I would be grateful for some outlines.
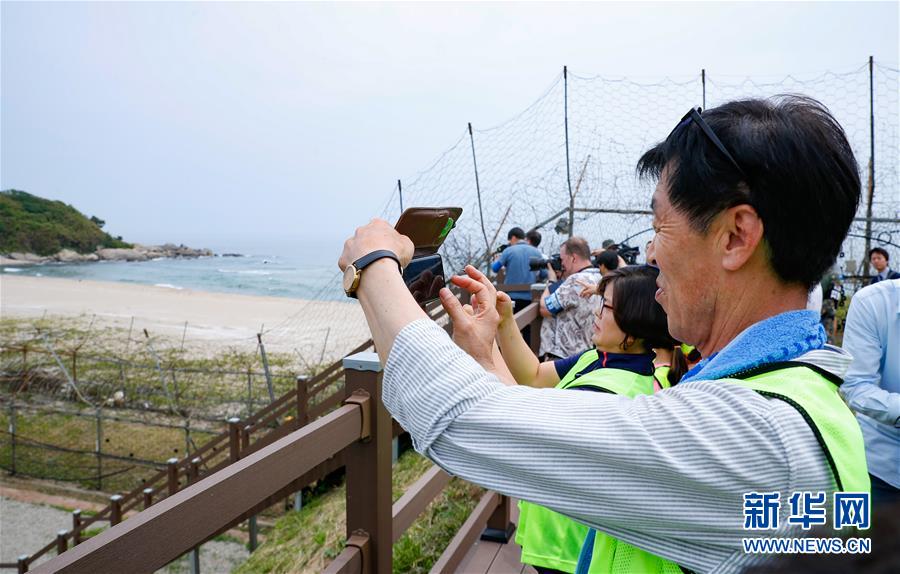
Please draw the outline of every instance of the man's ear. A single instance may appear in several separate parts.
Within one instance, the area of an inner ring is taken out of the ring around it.
[[[764,229],[763,222],[754,208],[746,203],[725,210],[720,216],[720,224],[722,259],[722,265],[726,270],[735,271],[744,266],[762,246],[762,242]]]

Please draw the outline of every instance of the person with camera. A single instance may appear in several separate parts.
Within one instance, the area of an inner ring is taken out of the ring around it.
[[[413,243],[380,220],[360,228],[346,243],[338,264],[343,269],[379,250],[393,252],[399,261],[382,258],[365,267],[356,291],[384,368],[382,395],[385,407],[411,436],[416,449],[451,474],[500,493],[545,506],[606,534],[614,573],[698,571],[731,574],[768,561],[771,556],[745,552],[743,541],[749,534],[769,541],[804,535],[802,525],[787,518],[795,493],[822,496],[830,503],[839,492],[863,502],[871,495],[863,437],[856,419],[837,391],[851,357],[840,349],[825,346],[825,333],[815,313],[805,309],[809,289],[835,261],[855,216],[861,195],[860,172],[844,130],[821,103],[797,95],[731,102],[706,111],[691,108],[665,139],[641,157],[638,172],[657,181],[651,204],[655,236],[650,250],[659,267],[655,297],[667,314],[669,331],[674,338],[696,346],[705,358],[672,389],[637,397],[518,386],[495,349],[500,318],[495,287],[470,266],[454,283],[472,293],[472,314],[445,288],[440,297],[453,323],[453,339],[427,316],[409,294],[399,270],[411,259]],[[746,510],[766,492],[780,511],[760,517]],[[577,571],[588,572],[596,540],[586,537]],[[863,528],[862,513],[847,513],[845,526]],[[829,511],[826,520],[838,530],[841,522]],[[873,544],[873,553],[890,549]]]
[[[559,252],[559,265],[564,281],[551,293],[549,287],[545,288],[540,300],[540,313],[542,317],[554,319],[554,323],[549,342],[541,340],[542,355],[547,359],[553,359],[567,357],[591,347],[591,332],[593,305],[590,301],[584,299],[579,295],[586,285],[597,285],[601,278],[599,270],[594,267],[590,258],[590,249],[586,240],[580,237],[573,237],[562,243]],[[548,264],[549,281],[554,281],[554,269]]]
[[[509,284],[526,284],[530,285],[536,282],[539,273],[531,269],[530,262],[533,258],[543,258],[542,254],[532,242],[540,243],[540,234],[536,232],[531,233],[531,241],[526,239],[526,234],[521,227],[514,227],[508,231],[508,244],[500,248],[491,266],[492,271],[497,274],[503,267],[506,271],[504,283]],[[508,293],[514,304],[514,308],[516,312],[526,307],[531,301],[531,294],[529,290],[523,291],[512,291]]]

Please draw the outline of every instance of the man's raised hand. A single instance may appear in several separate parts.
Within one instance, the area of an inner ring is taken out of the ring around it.
[[[471,312],[467,311],[455,296],[446,287],[440,291],[441,303],[453,322],[454,340],[458,345],[489,371],[493,363],[492,353],[494,341],[500,321],[500,315],[497,309],[498,295],[492,283],[477,269],[470,265],[465,268],[466,276],[453,276],[450,281],[471,294]]]

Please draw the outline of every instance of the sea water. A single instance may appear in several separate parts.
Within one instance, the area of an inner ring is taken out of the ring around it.
[[[341,276],[336,264],[336,258],[306,252],[272,254],[271,250],[253,253],[242,253],[236,257],[218,255],[191,259],[159,259],[141,262],[104,261],[85,263],[50,263],[30,266],[2,267],[0,273],[9,274],[120,282],[150,285],[176,290],[183,289],[322,300],[341,300],[345,298],[341,285]]]

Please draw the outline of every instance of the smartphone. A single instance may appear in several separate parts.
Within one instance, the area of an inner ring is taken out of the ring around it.
[[[404,270],[403,279],[417,303],[423,306],[439,298],[439,290],[445,286],[445,278],[442,259],[437,251],[455,225],[462,212],[462,208],[454,207],[432,208],[415,207],[404,210],[395,227],[400,233],[410,238],[415,246],[413,258]]]
[[[442,259],[439,254],[434,254],[412,259],[403,272],[403,278],[406,285],[416,302],[423,305],[439,298],[439,290],[445,286],[445,279]]]

